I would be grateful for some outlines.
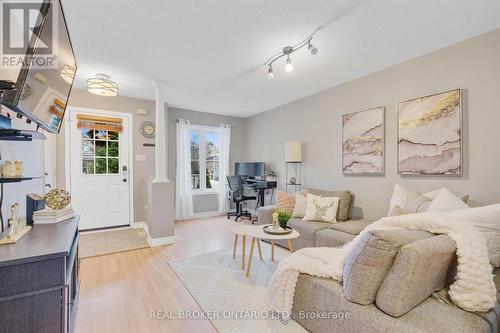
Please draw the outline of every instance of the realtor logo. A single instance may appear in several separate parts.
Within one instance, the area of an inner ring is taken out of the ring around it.
[[[1,46],[2,66],[24,66],[29,65],[39,67],[54,67],[55,58],[54,53],[57,29],[52,13],[53,7],[52,2],[44,2],[2,1],[1,10]],[[25,58],[25,54],[29,48],[36,48],[36,53]]]

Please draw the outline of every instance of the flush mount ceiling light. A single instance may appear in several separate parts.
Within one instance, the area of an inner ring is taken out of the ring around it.
[[[293,67],[290,55],[296,51],[302,48],[307,45],[309,51],[312,55],[316,55],[318,53],[318,49],[311,43],[313,37],[311,34],[310,36],[295,46],[289,46],[285,47],[278,53],[273,56],[267,60],[265,64],[268,68],[267,75],[268,80],[274,79],[274,75],[272,66],[274,62],[281,58],[286,56],[285,71],[288,72],[293,72]],[[318,28],[315,32],[319,30]]]
[[[69,84],[72,84],[75,77],[76,72],[76,68],[72,66],[65,64],[60,74],[63,79]]]
[[[110,76],[105,74],[96,74],[94,78],[87,79],[87,90],[91,93],[102,96],[118,96],[118,84],[115,82],[110,80]]]

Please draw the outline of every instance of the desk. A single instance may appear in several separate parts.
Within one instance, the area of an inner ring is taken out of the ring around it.
[[[243,187],[246,189],[258,192],[258,196],[257,207],[261,207],[264,206],[265,192],[266,190],[273,189],[277,187],[277,182],[275,181],[256,180],[252,179],[248,179],[244,182]]]

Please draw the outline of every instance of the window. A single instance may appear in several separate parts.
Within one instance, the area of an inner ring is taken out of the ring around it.
[[[214,128],[193,126],[190,132],[191,148],[191,169],[192,189],[196,191],[214,191],[218,189],[219,183],[219,163],[220,141],[220,135],[218,129]]]
[[[119,174],[119,133],[114,131],[96,130],[82,128],[82,174]]]

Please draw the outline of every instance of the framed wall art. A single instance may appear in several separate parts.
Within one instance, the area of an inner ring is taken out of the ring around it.
[[[377,107],[372,109],[343,115],[342,118],[342,169],[344,174],[349,175],[384,175],[384,159],[385,111],[385,107]]]
[[[453,175],[460,176],[462,172],[462,118],[461,93],[460,88],[432,95],[405,101],[399,103],[398,112],[398,173],[402,175]]]

